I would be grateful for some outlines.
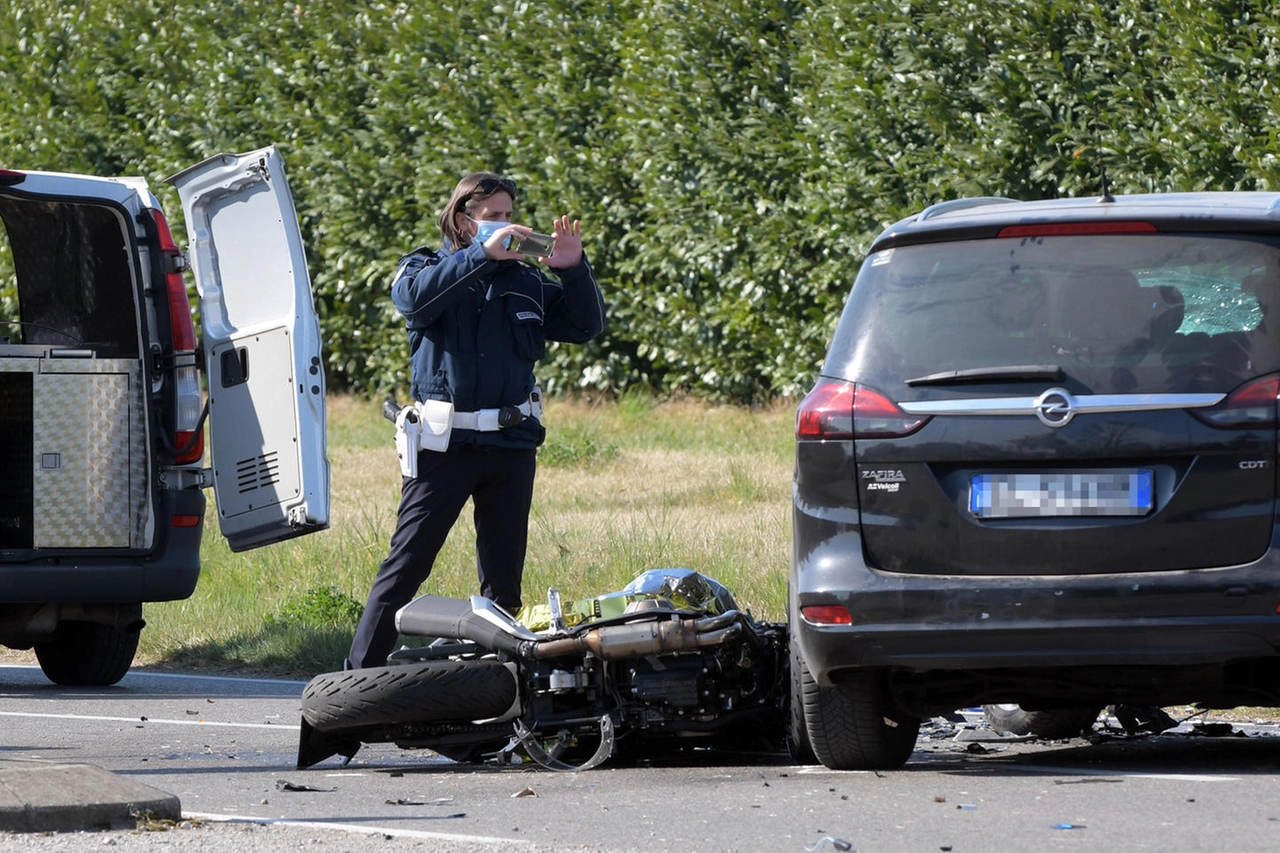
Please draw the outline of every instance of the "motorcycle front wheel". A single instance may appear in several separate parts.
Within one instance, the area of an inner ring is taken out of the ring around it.
[[[505,665],[493,660],[469,660],[465,661],[434,661],[418,664],[366,668],[321,674],[310,680],[302,695],[302,715],[316,731],[329,732],[373,726],[405,723],[466,722],[497,717],[505,714],[516,702],[518,691],[514,675]]]

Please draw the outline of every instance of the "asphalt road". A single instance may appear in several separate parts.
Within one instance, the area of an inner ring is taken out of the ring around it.
[[[1096,742],[1039,743],[997,738],[973,722],[927,722],[914,756],[904,769],[888,772],[838,772],[791,765],[784,756],[711,755],[657,756],[643,766],[562,773],[522,767],[473,767],[390,745],[367,746],[345,768],[333,759],[307,771],[295,770],[300,682],[202,677],[134,672],[112,689],[64,689],[49,684],[35,666],[0,666],[0,759],[34,758],[95,765],[177,796],[192,826],[158,833],[105,832],[92,836],[0,836],[0,850],[71,850],[109,846],[115,851],[285,849],[385,850],[822,851],[998,851],[1003,850],[1270,851],[1280,847],[1280,730],[1273,726],[1227,725],[1228,736],[1210,736],[1187,726],[1157,737],[1103,736]]]

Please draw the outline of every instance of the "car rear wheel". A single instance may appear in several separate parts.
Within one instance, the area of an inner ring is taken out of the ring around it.
[[[1101,709],[1093,706],[1028,711],[1015,704],[983,705],[984,714],[992,729],[998,732],[1016,735],[1033,735],[1047,739],[1064,739],[1077,736],[1092,726]]]
[[[812,765],[820,763],[814,753],[805,721],[803,698],[806,684],[813,684],[813,679],[802,657],[793,630],[790,634],[789,644],[790,650],[790,693],[788,710],[786,744],[789,756],[794,763],[802,765]]]
[[[811,677],[802,680],[804,719],[813,752],[824,766],[841,770],[898,768],[906,762],[914,749],[921,721],[904,713],[894,705],[880,672],[862,670],[829,687],[822,687]]]
[[[129,671],[139,643],[140,632],[122,630],[113,626],[83,621],[65,621],[60,623],[52,639],[34,644],[34,651],[43,672],[54,683],[66,686],[105,686],[117,683]]]

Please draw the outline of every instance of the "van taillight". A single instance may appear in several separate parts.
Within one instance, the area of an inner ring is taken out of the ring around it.
[[[202,458],[204,450],[204,438],[200,420],[202,409],[202,399],[199,375],[195,360],[196,338],[185,281],[182,274],[182,255],[173,240],[167,221],[159,210],[152,210],[159,237],[161,251],[166,259],[167,267],[165,273],[174,361],[174,373],[176,393],[176,410],[174,444],[178,452],[174,460],[179,463],[196,463]]]
[[[929,418],[907,414],[882,393],[867,386],[830,379],[820,379],[798,408],[796,418],[796,440],[816,440],[906,436],[918,430]]]
[[[1280,376],[1272,375],[1253,380],[1239,387],[1228,395],[1224,400],[1213,407],[1189,410],[1193,416],[1211,426],[1226,429],[1239,429],[1277,426],[1277,398],[1280,394]]]

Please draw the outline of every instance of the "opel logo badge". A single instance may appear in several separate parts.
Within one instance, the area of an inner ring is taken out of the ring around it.
[[[1075,400],[1069,392],[1061,388],[1052,388],[1041,394],[1036,400],[1034,406],[1034,411],[1038,419],[1047,426],[1054,428],[1060,428],[1068,424],[1073,418],[1077,410]]]

